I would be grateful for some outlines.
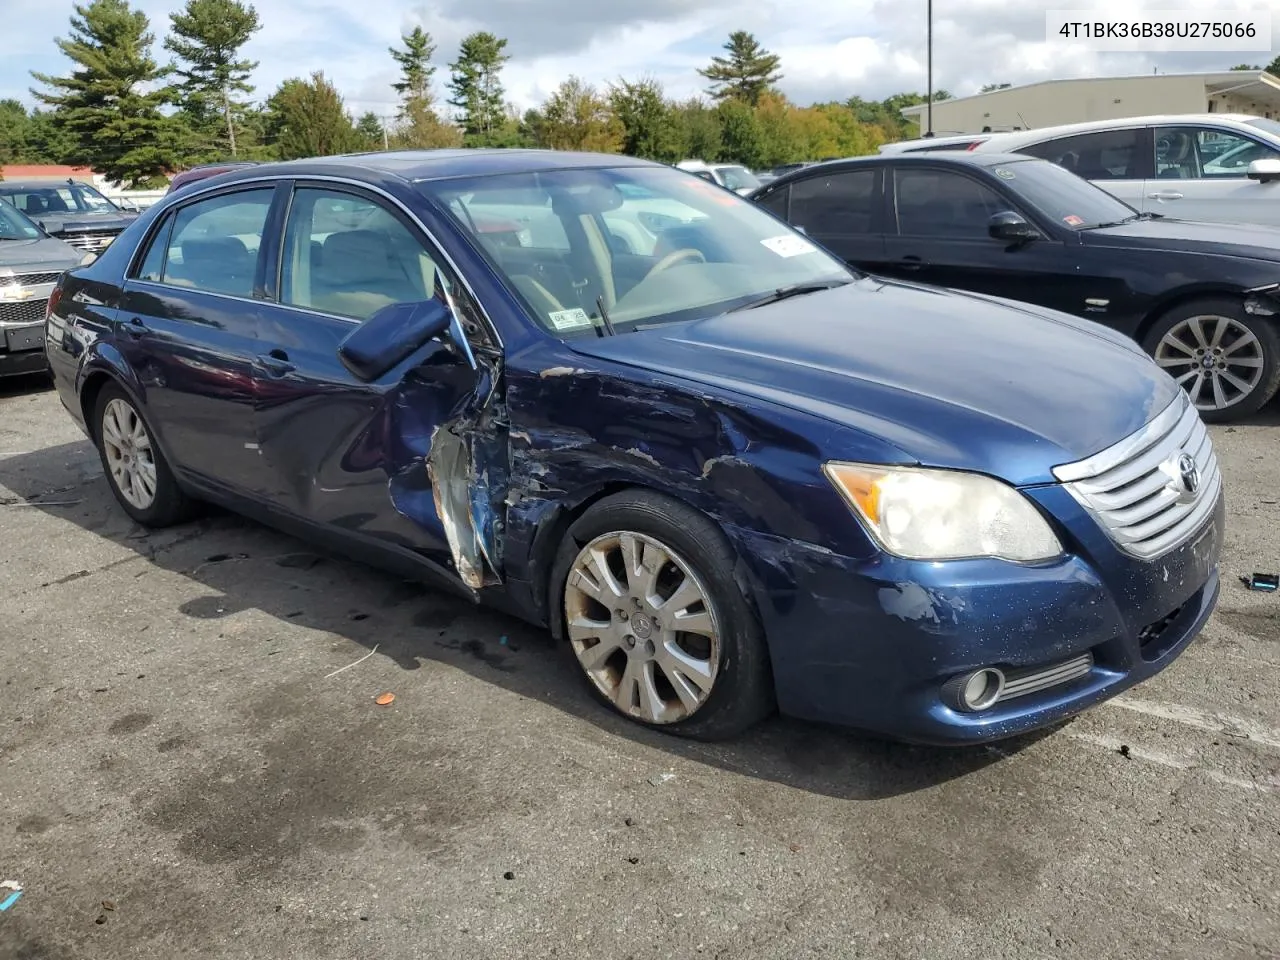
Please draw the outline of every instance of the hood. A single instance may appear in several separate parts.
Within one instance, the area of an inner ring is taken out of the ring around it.
[[[905,283],[866,278],[844,287],[702,320],[568,343],[577,352],[707,384],[838,422],[894,446],[922,464],[983,472],[1019,485],[1054,482],[1051,467],[1089,457],[1137,430],[1175,399],[1180,388],[1132,342],[1093,322],[991,299]],[[823,455],[839,458],[843,452],[834,448]]]
[[[41,213],[31,217],[48,232],[54,234],[90,232],[121,231],[137,218],[137,213],[119,212],[91,212]]]
[[[83,252],[56,238],[42,237],[33,240],[0,241],[0,277],[36,272],[49,272],[53,269],[62,270],[77,266],[84,256]]]
[[[1112,226],[1085,230],[1079,234],[1084,244],[1105,246],[1112,245],[1131,249],[1138,248],[1205,253],[1216,255],[1280,261],[1280,228],[1256,224],[1203,222],[1162,218],[1151,220],[1138,220]]]

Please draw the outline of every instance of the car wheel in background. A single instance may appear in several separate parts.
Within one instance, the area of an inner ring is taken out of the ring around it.
[[[165,527],[181,522],[192,514],[192,504],[179,487],[167,462],[155,441],[151,429],[130,397],[115,384],[107,384],[98,395],[93,424],[93,432],[108,481],[116,498],[133,520],[148,527]]]
[[[1187,391],[1205,422],[1225,422],[1254,414],[1273,398],[1280,387],[1280,339],[1273,318],[1249,315],[1240,300],[1225,297],[1200,299],[1176,306],[1156,322],[1145,337],[1144,348]]]
[[[737,557],[719,529],[702,515],[671,499],[644,490],[611,495],[594,505],[571,526],[560,548],[551,576],[570,647],[595,696],[631,720],[695,739],[714,740],[735,736],[771,712],[774,702],[768,655],[758,620],[734,574]]]

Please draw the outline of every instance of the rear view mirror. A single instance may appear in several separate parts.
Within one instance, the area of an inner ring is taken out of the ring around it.
[[[1031,224],[1018,214],[1012,211],[1004,211],[995,214],[990,218],[988,226],[988,234],[995,239],[1011,242],[1023,242],[1037,239],[1040,235],[1036,227]]]
[[[354,376],[365,382],[376,380],[405,360],[428,342],[447,331],[453,321],[450,306],[435,298],[426,301],[392,304],[377,311],[347,336],[338,347],[339,359]]]
[[[1280,179],[1280,159],[1266,158],[1252,161],[1248,166],[1247,171],[1248,178],[1261,182],[1267,182]]]

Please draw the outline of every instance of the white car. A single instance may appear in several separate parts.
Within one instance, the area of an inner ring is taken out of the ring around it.
[[[1280,121],[1246,115],[1209,113],[1142,117],[1083,123],[1015,132],[988,134],[972,150],[1025,154],[1049,160],[1077,173],[1140,211],[1190,220],[1280,225]]]
[[[676,164],[677,168],[690,172],[716,183],[745,197],[763,184],[748,168],[738,164],[711,164],[698,160],[686,160]]]

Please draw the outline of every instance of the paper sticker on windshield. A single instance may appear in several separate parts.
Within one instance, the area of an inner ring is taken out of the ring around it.
[[[586,312],[580,308],[565,310],[552,312],[548,314],[549,321],[557,331],[567,331],[592,327],[592,323]]]
[[[760,241],[762,245],[781,257],[787,258],[810,253],[817,252],[817,247],[808,241],[797,235],[788,234],[765,239]]]
[[[1081,217],[1074,215],[1068,215],[1062,218],[1066,224],[1073,226],[1083,225],[1084,221]]]
[[[995,172],[998,177],[1007,180],[1011,180],[1015,179],[1015,173],[1011,170],[1004,168],[998,168]]]

